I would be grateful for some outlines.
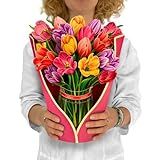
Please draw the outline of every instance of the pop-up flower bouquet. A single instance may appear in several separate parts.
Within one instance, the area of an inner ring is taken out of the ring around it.
[[[116,76],[116,71],[119,64],[119,57],[124,37],[119,27],[117,27],[112,21],[102,28],[101,20],[95,19],[86,26],[83,16],[76,16],[71,19],[69,23],[59,17],[55,18],[53,23],[50,25],[43,21],[37,21],[35,27],[32,27],[33,31],[30,35],[30,39],[34,56],[33,62],[40,77],[42,87],[48,110],[60,117],[61,121],[65,128],[64,133],[60,140],[73,143],[86,142],[92,140],[92,135],[87,134],[85,124],[89,119],[90,114],[104,111],[107,107],[109,96],[113,81]]]

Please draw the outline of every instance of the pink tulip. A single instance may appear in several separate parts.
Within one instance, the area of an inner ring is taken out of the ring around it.
[[[91,48],[91,44],[89,38],[85,37],[86,38],[81,39],[78,44],[78,50],[77,48],[78,52],[78,53],[81,58],[84,57],[88,57],[91,52],[92,46]]]
[[[109,37],[108,36],[108,35],[105,30],[102,30],[99,34],[98,36],[94,41],[93,47],[97,52],[101,52],[108,47],[113,43]]]
[[[65,20],[58,16],[56,18],[55,16],[54,23],[54,28],[57,29],[59,28],[61,24],[65,24],[67,22]]]
[[[32,31],[32,36],[38,41],[43,42],[51,39],[51,28],[43,21],[38,21],[37,20],[36,25],[33,32]]]
[[[100,84],[104,84],[110,81],[112,81],[116,76],[118,74],[114,71],[104,71],[106,70],[102,71],[99,77],[99,80]]]
[[[62,50],[59,54],[59,56],[54,59],[53,64],[57,67],[57,71],[60,75],[69,74],[73,74],[75,70],[77,67],[77,62],[73,60],[73,57],[69,55],[67,55],[67,53],[63,51]]]
[[[77,35],[77,37],[78,41],[79,41],[85,37],[87,37],[91,40],[89,41],[92,41],[94,37],[94,33],[93,35],[91,27],[87,26],[86,26],[82,28],[81,28]]]

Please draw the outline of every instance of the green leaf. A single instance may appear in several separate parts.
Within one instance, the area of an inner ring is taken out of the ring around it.
[[[68,84],[72,90],[72,84],[71,75],[68,75]]]
[[[79,84],[79,76],[77,70],[76,70],[74,74],[74,82],[75,80],[76,90]]]
[[[83,80],[82,81],[80,84],[80,89],[82,90],[88,87],[88,84],[92,78],[93,77],[88,77],[90,78],[87,78]]]

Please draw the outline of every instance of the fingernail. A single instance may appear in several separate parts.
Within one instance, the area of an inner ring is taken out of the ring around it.
[[[60,119],[58,118],[54,119],[57,121],[55,122],[60,122]]]
[[[86,127],[89,127],[89,125],[90,124],[86,123]]]
[[[91,134],[91,131],[89,130],[86,131],[88,132],[86,133]]]
[[[60,135],[61,137],[63,134],[63,132],[61,132]]]
[[[93,119],[91,120],[95,119],[95,116],[90,116],[90,119]]]
[[[64,130],[64,127],[62,126],[61,125],[60,130]]]
[[[57,140],[59,140],[59,138],[57,137],[54,138]]]
[[[93,137],[93,140],[96,140],[96,137]]]

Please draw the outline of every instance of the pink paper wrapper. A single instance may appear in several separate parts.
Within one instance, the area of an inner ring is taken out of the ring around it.
[[[102,112],[106,110],[111,90],[113,81],[108,82],[104,85],[100,85],[93,87],[93,98],[96,102],[93,106],[83,118],[77,129],[74,126],[72,122],[68,116],[61,108],[56,101],[58,97],[59,93],[59,87],[55,86],[52,86],[44,77],[44,73],[43,75],[42,71],[38,71],[40,80],[41,82],[42,89],[45,99],[47,105],[47,109],[51,112],[55,114],[59,117],[60,117],[60,123],[65,127],[63,135],[61,136],[59,140],[64,141],[70,143],[82,143],[92,141],[92,139],[94,135],[93,134],[89,134],[88,135],[86,125],[85,127],[86,122],[90,120],[90,115],[94,113],[97,113]],[[116,56],[119,57],[120,55],[123,42],[124,38],[124,35],[121,35],[114,38],[114,44]],[[31,43],[34,56],[35,56],[36,48],[36,44],[35,40],[32,36],[31,33],[29,37]]]

